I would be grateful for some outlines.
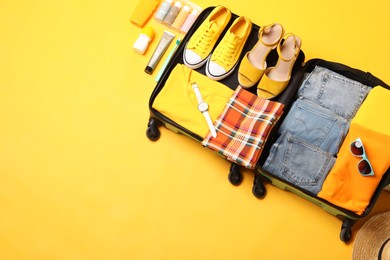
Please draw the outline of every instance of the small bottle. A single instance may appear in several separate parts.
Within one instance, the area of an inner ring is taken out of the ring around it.
[[[165,0],[160,6],[157,12],[154,17],[158,22],[163,22],[164,19],[168,13],[172,5],[173,0]]]
[[[142,30],[138,38],[135,42],[133,46],[134,51],[140,54],[144,54],[149,44],[152,40],[154,37],[154,31],[152,27],[150,26],[145,26]]]
[[[166,17],[165,17],[163,22],[168,26],[171,26],[180,11],[181,7],[181,3],[179,1],[175,1],[174,5],[171,7]]]
[[[190,7],[186,5],[186,7],[185,5],[177,16],[172,25],[172,28],[177,30],[181,30],[180,29],[188,16],[191,9]]]
[[[131,17],[130,21],[137,26],[141,28],[145,25],[153,14],[159,3],[159,1],[157,0],[139,0],[139,1],[134,10]]]
[[[196,20],[199,14],[198,10],[194,9],[188,16],[181,28],[180,31],[181,33],[186,34]]]

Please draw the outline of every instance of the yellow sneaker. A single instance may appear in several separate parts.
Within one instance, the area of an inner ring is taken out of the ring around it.
[[[225,7],[221,6],[216,6],[213,10],[203,22],[189,40],[183,52],[183,58],[184,64],[188,67],[192,69],[196,69],[200,67],[206,63],[207,59],[210,55],[218,39],[230,20],[231,16],[231,11]]]
[[[207,63],[206,68],[206,75],[210,78],[216,80],[220,80],[226,77],[232,73],[237,65],[241,53],[252,28],[252,22],[247,18],[241,16],[236,19],[214,51]]]

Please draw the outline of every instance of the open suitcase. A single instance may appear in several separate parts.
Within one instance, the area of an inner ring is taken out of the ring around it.
[[[380,181],[373,195],[363,213],[359,214],[334,204],[301,187],[295,183],[282,178],[264,169],[264,165],[270,155],[273,146],[281,135],[278,131],[286,117],[298,99],[298,91],[303,81],[307,79],[307,74],[312,72],[318,66],[330,70],[350,79],[361,83],[370,87],[380,86],[390,90],[390,87],[379,79],[369,73],[354,69],[342,64],[327,61],[319,59],[313,59],[308,61],[304,64],[304,54],[301,50],[293,67],[290,81],[287,87],[282,93],[272,100],[280,103],[284,105],[284,112],[269,134],[260,156],[254,169],[254,183],[252,193],[259,198],[263,198],[266,192],[264,183],[269,182],[278,187],[285,190],[290,191],[318,205],[331,214],[342,220],[342,226],[340,234],[340,239],[345,242],[349,242],[352,235],[352,227],[355,221],[368,215],[373,207],[380,193],[385,186],[390,183],[390,169],[387,169]],[[183,64],[183,52],[186,44],[192,35],[203,21],[210,14],[214,7],[210,7],[203,10],[192,27],[188,32],[167,66],[162,76],[158,82],[150,98],[149,104],[150,116],[146,133],[150,140],[155,141],[161,136],[158,127],[163,126],[177,133],[183,134],[199,142],[202,142],[203,137],[193,132],[174,121],[153,107],[155,101],[164,87],[167,80],[177,64]],[[255,45],[258,39],[257,35],[260,27],[253,23],[251,32],[242,52],[241,57]],[[241,166],[232,161],[229,174],[229,181],[235,185],[239,185],[242,179],[242,175],[240,171]],[[233,73],[219,82],[223,84],[228,88],[235,90],[238,86],[238,66]],[[272,50],[267,57],[267,62],[268,66],[272,66],[276,64],[278,57],[276,50]],[[225,30],[231,25],[234,19],[238,17],[236,14],[232,14],[230,21]],[[205,75],[205,65],[196,70],[198,73]],[[251,88],[247,90],[255,94],[256,88]]]

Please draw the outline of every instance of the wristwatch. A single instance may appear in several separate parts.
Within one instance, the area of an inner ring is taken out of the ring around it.
[[[208,109],[209,107],[207,103],[203,101],[203,99],[199,88],[197,83],[195,82],[194,82],[191,84],[195,94],[198,101],[198,109],[203,115],[204,116],[210,130],[211,134],[214,138],[217,137],[217,134],[211,118],[209,112],[208,114]]]

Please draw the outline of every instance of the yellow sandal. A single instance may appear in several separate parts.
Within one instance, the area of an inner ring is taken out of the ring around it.
[[[267,68],[257,87],[257,94],[258,96],[266,99],[270,99],[280,94],[287,86],[289,82],[291,76],[291,72],[295,62],[299,54],[301,47],[301,39],[297,36],[293,34],[289,33],[284,36],[282,41],[277,45],[277,50],[279,57],[277,63],[274,67]]]
[[[259,81],[263,74],[267,66],[266,62],[266,58],[270,51],[276,47],[279,43],[284,33],[284,30],[281,24],[274,23],[269,25],[261,27],[258,33],[258,41],[252,49],[252,50],[246,53],[240,64],[238,75],[238,80],[240,85],[244,88],[248,88],[253,86]]]

